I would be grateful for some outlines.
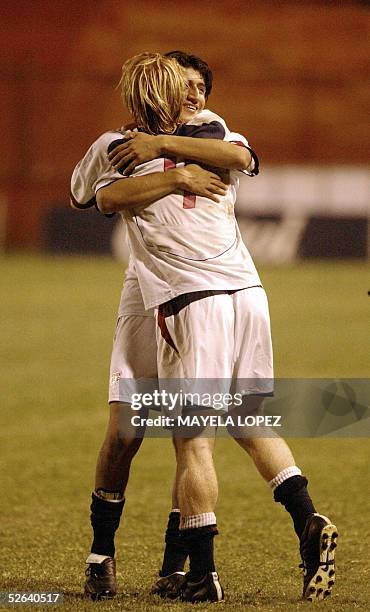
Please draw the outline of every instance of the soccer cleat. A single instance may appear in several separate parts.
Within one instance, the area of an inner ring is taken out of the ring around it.
[[[101,563],[89,563],[85,573],[87,577],[84,588],[85,595],[95,601],[106,599],[111,599],[117,594],[116,575],[116,568],[115,559],[108,557]]]
[[[209,601],[212,602],[219,602],[224,600],[224,592],[219,580],[217,572],[209,572],[199,582],[194,582],[189,579],[189,574],[187,574],[186,581],[181,597],[182,600],[193,603]]]
[[[315,513],[310,516],[307,520],[304,531],[300,540],[300,552],[303,563],[299,565],[303,570],[304,576],[303,593],[302,597],[306,600],[311,601],[323,600],[330,595],[335,581],[335,552],[337,545],[338,532],[336,526],[325,516]]]
[[[186,581],[185,572],[178,571],[173,573],[166,576],[160,577],[152,586],[150,590],[150,594],[152,595],[156,594],[163,598],[175,599],[180,597],[183,587]]]

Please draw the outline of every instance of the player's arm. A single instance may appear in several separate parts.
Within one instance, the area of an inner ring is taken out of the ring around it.
[[[196,138],[177,136],[160,135],[162,154],[173,156],[179,156],[216,167],[228,169],[242,170],[247,169],[251,162],[251,155],[249,150],[243,147],[237,146],[231,143],[220,140],[201,138]]]
[[[228,169],[245,170],[250,166],[252,159],[251,154],[248,148],[217,139],[184,136],[160,135],[155,136],[140,132],[131,132],[127,141],[114,149],[110,154],[109,159],[115,169],[124,168],[125,174],[129,174],[137,165],[165,155],[180,157],[211,166]]]
[[[172,169],[164,173],[159,172],[137,177],[129,177],[117,180],[97,190],[96,196],[97,206],[102,213],[107,214],[121,211],[132,208],[147,206],[168,195],[178,190],[185,190],[218,202],[218,195],[222,196],[226,193],[227,187],[221,180],[219,176],[200,167],[195,164],[191,164],[181,168]]]

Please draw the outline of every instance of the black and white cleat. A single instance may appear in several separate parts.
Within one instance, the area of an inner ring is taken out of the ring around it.
[[[330,596],[335,582],[335,554],[337,545],[338,531],[336,527],[327,517],[317,514],[313,514],[307,520],[305,528],[300,541],[300,552],[302,560],[301,568],[303,568],[304,580],[302,598],[308,601],[320,601]]]

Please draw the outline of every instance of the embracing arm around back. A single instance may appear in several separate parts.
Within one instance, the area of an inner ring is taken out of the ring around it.
[[[212,166],[220,168],[239,170],[247,169],[251,162],[251,155],[248,149],[225,141],[212,139],[198,138],[193,138],[181,136],[175,136],[159,135],[161,150],[161,154],[176,155]]]
[[[185,136],[161,135],[154,136],[141,132],[129,132],[127,141],[114,149],[109,156],[110,161],[116,169],[125,168],[125,175],[129,174],[137,165],[165,155],[172,156],[178,156],[215,167],[228,169],[243,170],[247,169],[251,162],[251,153],[246,147],[233,144],[222,140],[209,138],[193,138]]]
[[[147,206],[168,195],[178,190],[189,191],[197,195],[207,197],[215,202],[219,202],[218,196],[225,195],[227,188],[218,175],[208,171],[195,164],[191,164],[181,168],[172,169],[164,173],[158,172],[142,176],[124,178],[113,182],[97,191],[96,198],[97,205],[100,211],[105,214],[122,211],[126,209]]]

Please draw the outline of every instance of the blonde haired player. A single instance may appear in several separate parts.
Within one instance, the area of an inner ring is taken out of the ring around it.
[[[131,460],[141,444],[144,428],[138,430],[130,426],[130,405],[132,386],[140,383],[140,378],[152,379],[157,377],[155,354],[147,349],[156,345],[152,311],[145,311],[134,267],[131,262],[123,289],[112,357],[109,397],[111,414],[107,434],[98,459],[95,488],[93,495],[91,520],[94,530],[94,540],[91,554],[88,559],[88,578],[85,588],[86,593],[93,598],[111,597],[116,593],[114,551],[114,533],[118,525],[124,502],[123,495],[127,482]],[[216,199],[216,194],[224,192],[224,186],[218,176],[194,165],[185,169],[170,169],[163,174],[165,163],[163,159],[158,166],[161,172],[129,180],[131,185],[140,191],[140,195],[135,195],[135,202],[145,202],[145,198],[155,199],[176,189],[185,187],[202,195]],[[123,134],[119,131],[105,134],[93,144],[84,158],[77,166],[73,174],[71,195],[72,205],[79,208],[88,208],[92,203],[98,177],[101,185],[110,184],[123,175],[113,171],[106,155],[109,145]],[[179,512],[171,512],[166,537],[167,543],[163,566],[172,576],[166,589],[166,596],[178,596],[178,588],[183,580],[183,572],[176,572],[177,568],[182,570],[187,554],[178,539]],[[207,96],[203,80],[198,78],[187,91],[187,100],[181,97],[182,85],[178,78],[173,81],[179,88],[178,96],[182,105],[182,115],[189,120],[199,111],[199,106],[194,100],[195,90]],[[237,167],[241,162],[241,151],[230,144],[213,141],[217,161]],[[134,68],[136,77],[140,76],[137,67],[144,62],[146,73],[151,59],[157,64],[162,61],[168,66],[169,58],[162,58],[157,54],[143,54],[124,64],[123,70]],[[164,88],[161,100],[172,94],[166,90],[174,72],[167,71],[167,78],[161,81]],[[136,117],[140,123],[147,110],[139,109]],[[152,113],[146,113],[149,120],[148,131],[152,131]],[[200,155],[204,158],[203,142],[199,141]],[[209,162],[215,161],[215,153],[209,157]],[[145,417],[148,409],[144,408],[140,414]],[[130,98],[130,91],[125,90],[125,98]],[[220,147],[225,160],[220,159]],[[148,90],[153,86],[149,81]]]
[[[127,60],[122,67],[122,75],[118,85],[121,90],[123,101],[138,126],[143,126],[149,134],[168,133],[173,133],[180,122],[180,117],[187,87],[186,81],[183,74],[178,68],[176,60],[164,56],[158,53],[145,52]]]
[[[157,213],[151,214],[150,209],[147,213],[135,214],[136,224],[141,223],[140,233],[145,244],[141,244],[149,257],[148,262],[155,263],[159,260],[163,263],[170,266],[173,261],[173,256],[177,258],[177,264],[182,263],[181,260],[186,259],[190,249],[193,255],[198,255],[198,259],[193,259],[192,269],[194,273],[195,279],[198,284],[198,291],[202,291],[202,284],[199,288],[200,278],[205,273],[208,282],[215,287],[216,283],[217,288],[206,290],[208,295],[197,295],[195,300],[191,301],[185,297],[190,295],[194,299],[194,291],[190,290],[190,294],[183,291],[189,279],[187,272],[186,266],[180,265],[180,270],[185,286],[176,286],[176,283],[168,283],[170,290],[174,291],[176,299],[170,301],[163,305],[163,301],[158,303],[158,320],[161,324],[162,334],[166,328],[168,332],[167,322],[171,322],[172,327],[170,336],[172,343],[175,347],[170,345],[173,351],[171,358],[171,368],[176,357],[174,353],[175,349],[179,349],[173,338],[177,333],[180,341],[184,334],[189,334],[189,331],[197,331],[197,321],[204,319],[204,313],[207,312],[207,325],[212,321],[218,324],[218,319],[225,321],[225,312],[234,313],[233,323],[234,327],[239,325],[240,330],[255,330],[259,330],[254,341],[247,346],[245,342],[245,333],[241,333],[242,339],[236,349],[241,358],[246,350],[254,363],[254,374],[255,372],[256,361],[253,357],[253,351],[259,350],[263,345],[265,352],[265,360],[267,364],[267,373],[271,375],[271,367],[268,371],[269,354],[271,351],[269,339],[268,313],[266,306],[265,298],[263,298],[263,289],[261,294],[251,291],[252,288],[250,284],[251,280],[259,281],[257,274],[248,254],[243,248],[244,245],[240,244],[240,238],[237,233],[235,223],[230,223],[230,220],[225,220],[226,211],[230,212],[230,208],[222,208],[217,218],[217,224],[224,222],[225,234],[221,239],[228,240],[233,237],[232,232],[232,225],[234,225],[235,233],[235,240],[237,243],[237,247],[232,255],[235,255],[231,260],[231,270],[230,267],[230,260],[226,261],[222,250],[217,256],[219,259],[218,263],[229,265],[230,276],[225,276],[228,290],[222,290],[215,280],[214,276],[216,269],[211,263],[204,266],[202,256],[204,252],[199,252],[204,248],[199,240],[195,239],[193,245],[186,242],[177,242],[175,237],[171,231],[165,231],[164,235],[158,237],[156,234],[157,226],[155,217]],[[307,520],[307,527],[306,531],[314,531],[319,529],[322,534],[325,530],[333,534],[333,529],[330,530],[330,523],[322,517],[317,518],[313,518],[313,514],[314,510],[311,501],[311,507],[308,502],[309,498],[305,487],[307,481],[300,475],[300,471],[294,465],[294,461],[289,451],[283,441],[273,440],[257,441],[259,440],[239,440],[241,444],[253,457],[257,466],[261,473],[267,480],[271,480],[271,486],[276,489],[275,494],[276,499],[280,499],[291,513],[296,527],[296,531],[304,531],[295,523],[306,524],[305,516],[310,516],[310,521]],[[193,551],[193,565],[192,562],[192,555],[190,550],[191,570],[187,580],[187,584],[184,593],[184,597],[190,601],[198,601],[201,597],[213,600],[217,600],[222,594],[217,576],[213,570],[206,572],[204,576],[197,580],[197,570],[195,561],[200,561],[199,551],[207,558],[207,546],[203,546],[203,550],[196,550],[197,546],[193,543],[197,538],[197,534],[205,537],[208,533],[209,544],[212,537],[212,527],[214,527],[214,516],[213,512],[198,512],[198,514],[189,514],[193,509],[186,506],[188,494],[185,486],[183,491],[181,491],[181,478],[180,481],[180,499],[183,494],[183,498],[179,505],[183,507],[183,528],[182,536],[186,534],[192,543]],[[132,185],[128,188],[124,188],[119,201],[116,190],[110,193],[108,198],[101,202],[101,208],[106,211],[121,210],[125,210],[127,206],[132,204],[130,198],[133,197]],[[204,213],[205,207],[202,212],[202,200],[198,198],[197,203],[188,199],[187,206],[195,210],[200,203],[200,209],[199,213],[204,225],[206,235],[215,237],[214,243],[206,246],[214,253],[214,249],[220,249],[225,243],[218,241],[215,232],[215,225],[212,219]],[[180,464],[185,472],[189,470],[189,457],[191,458],[192,452],[189,448],[196,446],[198,441],[177,441],[178,456],[180,456]],[[124,148],[124,153],[127,153],[124,160],[133,163],[132,158],[138,157],[137,150],[132,151],[132,144],[136,144],[139,142],[140,138],[144,139],[145,146],[148,147],[148,138],[144,134],[136,136],[136,143],[134,138],[132,143],[120,145]],[[305,502],[305,512],[301,513],[300,521],[298,521],[293,510],[289,506],[289,502],[284,495],[284,489],[289,490],[288,497],[293,498],[297,507],[297,493],[299,492],[298,497],[302,498],[300,510],[302,510],[302,503]],[[202,456],[202,460],[195,468],[195,473],[200,470],[198,474],[204,475],[208,461],[208,470],[212,464],[210,448],[211,450],[212,442],[207,445],[202,445],[207,447],[207,456]],[[200,354],[195,346],[195,352],[198,352],[198,365],[201,369],[201,374],[207,377],[210,373],[205,370],[211,366],[208,362],[210,353]],[[264,372],[258,372],[257,380],[253,380],[256,387],[248,390],[250,394],[256,393],[264,393],[267,389],[261,390],[261,385],[266,377],[266,368]],[[160,366],[166,368],[166,354],[168,354],[168,342],[163,342],[163,335],[158,338],[159,346],[163,348],[162,358],[159,362]],[[204,503],[212,505],[211,497],[214,496],[214,491],[208,491],[208,501],[206,493],[198,491],[200,506]],[[226,330],[223,341],[222,348],[226,347],[233,351],[235,348],[235,342],[230,340],[230,331]],[[222,363],[216,363],[216,367],[215,372],[221,373],[221,377],[225,372],[230,373],[230,362],[227,364],[227,359]],[[238,280],[234,269],[240,267],[241,260],[249,267],[248,274],[243,276],[243,271],[240,278]],[[229,204],[234,195],[233,187],[235,187],[231,181],[227,189],[229,192],[229,200],[224,190],[226,203]],[[138,248],[136,242],[140,242],[140,237],[135,232],[135,228],[132,228],[131,242],[134,248]],[[251,371],[247,370],[242,358],[239,364],[239,375],[242,371],[242,378],[247,378],[246,374]],[[166,206],[166,203],[162,202],[162,206],[159,214],[166,215],[171,214],[171,207]],[[238,299],[245,291],[240,283],[244,283],[251,288],[246,290],[249,292],[248,301],[243,297]],[[244,160],[245,168],[253,166],[249,152]],[[181,369],[189,356],[186,353],[186,347],[182,347],[184,360],[182,358]],[[188,105],[188,110],[192,109],[195,114],[199,110],[193,100],[192,104]],[[141,203],[143,203],[147,206],[152,195],[148,195],[141,199]],[[188,366],[187,374],[195,371],[193,361]],[[248,315],[244,322],[240,320],[240,314],[246,311]],[[159,139],[162,138],[162,147],[166,148],[163,138],[159,136],[157,142],[157,146],[159,146]],[[179,201],[177,201],[177,212],[179,213],[178,222],[181,217],[179,205]],[[140,273],[145,286],[145,270]],[[182,196],[182,208],[186,209],[184,196]],[[196,231],[197,223],[195,218],[192,229]],[[163,288],[157,283],[157,290],[159,294]],[[222,189],[218,183],[218,194],[222,195]],[[181,141],[178,146],[191,146]],[[253,402],[258,404],[261,400],[250,400],[249,405]],[[317,591],[317,596],[320,600],[320,588],[318,586]],[[238,138],[238,143],[243,144],[243,137]],[[307,596],[307,581],[305,581],[305,596]],[[141,168],[140,172],[145,176],[145,169]],[[220,317],[214,316],[218,308]],[[193,315],[193,321],[189,327],[188,323]],[[208,300],[208,305],[205,312],[204,306]],[[185,328],[184,325],[184,316],[182,321],[181,316],[185,314]],[[270,457],[271,453],[275,455],[274,460]],[[198,90],[198,94],[202,97],[202,91]],[[118,181],[122,185],[128,181]],[[245,142],[244,142],[246,151],[249,151]],[[180,303],[176,296],[181,296]],[[318,577],[317,570],[316,566],[315,576]],[[260,285],[255,288],[261,291]],[[173,136],[172,141],[176,140],[176,136]],[[191,288],[197,287],[191,283]],[[193,149],[193,156],[197,154]],[[146,289],[148,297],[149,287]],[[185,460],[181,464],[181,457]],[[103,194],[105,189],[102,184]],[[210,555],[208,554],[209,561],[211,561]],[[224,217],[222,217],[222,211],[224,211]],[[239,294],[236,299],[233,296]],[[315,551],[315,557],[317,557],[317,551]],[[171,281],[170,277],[165,280]],[[191,482],[186,485],[192,486]],[[170,147],[167,141],[167,147],[172,148]],[[262,356],[259,351],[259,358]],[[131,156],[131,160],[126,158]],[[181,226],[181,231],[185,228]],[[232,246],[230,243],[230,248],[232,251]],[[239,287],[234,287],[239,283]],[[326,592],[322,588],[321,592]],[[183,368],[180,373],[183,374]],[[155,202],[157,207],[158,201]],[[127,218],[128,223],[131,221]],[[235,135],[231,138],[235,139]],[[134,181],[136,175],[134,173]],[[147,201],[144,200],[147,196]],[[203,228],[198,227],[198,230]],[[174,250],[177,249],[177,254]],[[282,469],[279,469],[279,464]],[[142,258],[140,253],[140,260]],[[212,304],[210,301],[212,297]],[[202,569],[208,569],[203,567]]]

